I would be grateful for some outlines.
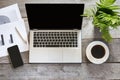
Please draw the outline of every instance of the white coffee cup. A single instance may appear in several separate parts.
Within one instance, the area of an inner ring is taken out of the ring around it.
[[[109,50],[106,44],[100,41],[94,41],[90,43],[87,47],[86,51],[86,55],[89,61],[95,64],[101,64],[105,62],[107,60],[109,56]],[[100,53],[101,51],[101,55]],[[93,53],[94,53],[94,54],[93,55]]]

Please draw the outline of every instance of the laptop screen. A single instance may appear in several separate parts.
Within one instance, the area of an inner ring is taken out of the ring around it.
[[[82,17],[79,15],[83,14],[84,8],[84,4],[29,4],[31,3],[25,5],[26,7],[27,15],[30,28],[31,29],[36,29],[51,30],[59,30],[57,29],[64,30],[79,29],[81,29],[82,21]]]

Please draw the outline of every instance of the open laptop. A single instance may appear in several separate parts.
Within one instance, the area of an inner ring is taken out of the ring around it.
[[[79,15],[83,14],[84,8],[84,4],[45,4],[47,3],[39,4],[35,4],[28,3],[30,4],[25,4],[28,18],[28,20],[30,28],[30,45],[29,62],[32,63],[81,63],[82,61],[81,42],[81,33],[82,17]]]

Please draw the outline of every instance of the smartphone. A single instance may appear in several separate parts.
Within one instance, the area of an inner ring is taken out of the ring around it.
[[[13,67],[16,68],[23,65],[24,64],[20,53],[19,49],[17,45],[10,47],[7,49],[8,51],[9,56]]]

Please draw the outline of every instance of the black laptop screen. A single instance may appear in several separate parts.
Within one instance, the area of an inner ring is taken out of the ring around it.
[[[45,29],[54,30],[59,29],[63,30],[70,29],[70,30],[73,29],[81,29],[82,21],[82,17],[79,15],[83,14],[84,8],[84,4],[27,4],[25,5],[26,7],[27,15],[30,28],[31,29],[43,29],[47,30]]]

